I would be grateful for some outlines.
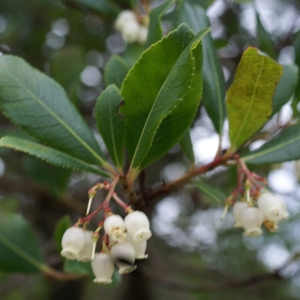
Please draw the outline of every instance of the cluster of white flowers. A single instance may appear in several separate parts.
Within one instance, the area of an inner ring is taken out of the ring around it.
[[[143,22],[147,24],[145,24],[141,25],[138,20],[137,16],[133,11],[129,10],[123,10],[118,16],[115,22],[115,28],[121,33],[124,40],[129,43],[137,42],[141,44],[143,44],[146,42],[148,34],[148,24],[147,17],[143,18]]]
[[[286,219],[289,217],[284,200],[279,195],[273,194],[269,192],[265,192],[258,197],[257,204],[258,207],[251,206],[246,202],[236,202],[233,207],[233,215],[235,222],[234,227],[242,227],[244,230],[244,235],[252,237],[257,237],[262,234],[261,226],[263,223],[269,231],[274,232],[278,229],[278,222]]]
[[[108,237],[109,244],[99,253],[95,253],[95,248],[97,239],[93,238],[94,232],[78,227],[70,227],[65,233],[62,239],[62,248],[61,255],[68,259],[72,260],[76,260],[84,262],[92,261],[91,266],[96,278],[94,280],[95,283],[102,283],[106,284],[111,283],[111,279],[114,269],[114,265],[117,265],[119,274],[124,274],[132,271],[137,268],[134,264],[136,259],[144,259],[149,256],[145,253],[147,245],[147,240],[151,237],[150,224],[146,215],[140,211],[132,211],[126,216],[124,220],[121,216],[112,214],[106,218],[103,225],[105,233]]]

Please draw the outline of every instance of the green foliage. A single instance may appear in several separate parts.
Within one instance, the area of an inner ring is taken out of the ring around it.
[[[222,133],[223,125],[225,117],[225,83],[221,66],[215,50],[213,41],[210,34],[207,34],[203,39],[203,92],[202,99],[206,110],[214,125],[216,131],[221,135]],[[209,20],[202,7],[195,3],[186,1],[184,1],[177,7],[178,20],[178,24],[185,22],[196,32],[197,32],[206,27],[210,26]]]
[[[63,90],[58,84],[48,77],[30,66],[20,58],[12,56],[0,56],[0,108],[4,114],[21,128],[36,138],[50,146],[89,163],[104,165],[107,164],[104,159],[101,151],[95,139],[87,125],[71,103],[68,100]]]
[[[122,83],[128,72],[129,68],[126,63],[122,58],[117,55],[112,55],[106,65],[105,69],[104,78],[106,87],[107,86],[111,84],[115,84],[118,88],[121,88]]]
[[[105,16],[106,17],[112,17],[110,18],[116,17],[120,10],[115,4],[108,0],[67,0],[70,1],[88,8]]]
[[[54,165],[59,166],[73,170],[79,170],[89,172],[107,177],[110,177],[109,174],[87,163],[69,155],[62,152],[46,146],[41,145],[35,142],[16,137],[7,136],[0,139],[0,147],[5,147],[10,148],[27,153],[27,154],[32,155],[49,163]]]
[[[265,55],[260,55],[255,48],[249,47],[244,53],[237,69],[233,83],[227,93],[227,108],[229,123],[229,133],[231,144],[231,150],[234,151],[244,144],[251,136],[259,130],[270,117],[272,112],[272,100],[276,86],[280,79],[282,72],[282,67]]]
[[[184,134],[179,142],[181,147],[181,149],[186,156],[189,160],[191,163],[195,163],[195,159],[194,154],[193,147],[190,134],[190,130],[188,129]]]
[[[160,157],[164,152],[160,149],[144,162],[143,161],[151,147],[153,139],[157,130],[163,119],[167,117],[177,105],[184,101],[186,96],[191,97],[188,91],[194,79],[195,74],[200,70],[195,70],[195,63],[201,55],[200,40],[208,31],[203,29],[193,40],[192,35],[186,26],[180,26],[177,30],[173,31],[168,37],[155,44],[146,51],[128,74],[123,83],[121,92],[125,101],[125,105],[121,109],[122,114],[126,115],[126,144],[131,160],[131,167],[138,169],[143,162],[143,168],[149,163]],[[177,143],[189,125],[189,124],[178,137],[177,136]],[[197,94],[194,101],[199,101],[200,95]],[[168,56],[168,60],[164,59]]]
[[[277,163],[294,160],[300,159],[300,154],[299,150],[300,144],[300,125],[298,124],[288,128],[281,132],[278,136],[264,144],[263,146],[258,149],[242,157],[247,163],[256,164],[264,164]]]
[[[96,118],[99,131],[107,147],[109,153],[115,165],[121,170],[123,165],[124,150],[125,136],[125,122],[124,118],[118,112],[119,107],[122,100],[122,97],[118,88],[114,85],[110,85],[102,92],[97,101],[96,108]]]
[[[170,8],[172,4],[174,4],[175,0],[167,0],[166,2],[152,10],[150,13],[150,18],[149,31],[146,43],[145,44],[145,49],[146,49],[154,43],[155,43],[161,39],[163,38],[162,33],[161,18],[166,11]]]
[[[257,29],[256,27],[258,41],[259,43],[260,49],[268,54],[271,58],[275,59],[277,58],[277,54],[271,37],[270,35],[265,29],[261,21],[258,13],[256,13]]]
[[[273,115],[279,111],[281,107],[289,101],[293,95],[294,94],[298,79],[299,79],[299,69],[297,65],[293,64],[294,65],[284,65],[283,68],[283,73],[281,78],[276,88],[275,93],[273,99],[273,108],[272,113]]]
[[[35,273],[40,272],[45,270],[44,260],[41,251],[40,247],[34,234],[30,226],[21,216],[8,211],[0,210],[0,269],[4,272],[12,272]]]
[[[225,199],[227,198],[226,195],[219,189],[215,187],[217,186],[213,186],[207,183],[201,182],[203,181],[197,181],[199,182],[195,182],[196,187],[202,192],[208,196],[211,201],[209,202],[211,203],[224,204]]]

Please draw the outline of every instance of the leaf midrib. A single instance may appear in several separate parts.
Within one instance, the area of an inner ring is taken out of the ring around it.
[[[105,165],[105,161],[91,148],[88,144],[77,135],[75,131],[71,128],[61,119],[45,104],[36,96],[25,86],[16,78],[8,72],[5,69],[4,72],[16,82],[22,88],[26,91],[29,96],[30,96],[39,104],[59,123],[80,143],[101,163],[101,165]]]
[[[0,233],[0,242],[1,242],[8,247],[12,251],[19,256],[42,272],[44,272],[47,267],[47,266],[40,262],[30,255],[17,246]]]
[[[259,152],[256,152],[258,153],[243,157],[244,162],[245,161],[248,161],[254,158],[254,159],[267,154],[271,152],[275,151],[283,147],[294,143],[300,140],[300,136],[299,136],[292,139],[275,146],[267,149],[263,151]]]
[[[250,103],[247,109],[247,111],[245,116],[243,119],[242,123],[236,136],[233,142],[232,141],[232,146],[235,147],[237,146],[235,145],[240,136],[242,131],[244,130],[245,124],[249,116],[251,110],[253,106],[254,98],[258,85],[258,84],[262,71],[265,61],[265,57],[263,57],[263,60],[262,60],[260,69],[259,74],[256,79],[254,90],[252,94]]]

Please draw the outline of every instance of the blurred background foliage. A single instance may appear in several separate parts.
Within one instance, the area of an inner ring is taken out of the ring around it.
[[[267,233],[256,239],[244,238],[241,231],[233,229],[233,221],[230,213],[224,221],[219,221],[223,206],[219,204],[234,190],[236,175],[235,168],[220,167],[202,178],[203,184],[200,190],[192,184],[152,205],[149,210],[152,214],[152,227],[155,235],[149,242],[148,259],[140,263],[136,271],[121,278],[115,275],[113,284],[109,286],[99,286],[92,283],[92,278],[86,278],[75,281],[55,281],[38,274],[12,273],[13,268],[0,268],[0,298],[4,300],[45,299],[92,299],[144,299],[240,299],[300,299],[300,264],[294,256],[300,249],[300,162],[290,162],[279,165],[256,166],[255,171],[268,178],[272,190],[283,195],[286,200],[291,217],[281,225],[276,234]],[[0,1],[0,53],[19,55],[32,65],[51,76],[65,88],[71,101],[75,104],[91,127],[95,129],[94,108],[96,99],[105,86],[104,68],[111,55],[119,53],[130,67],[136,60],[144,48],[137,44],[127,46],[112,25],[119,11],[140,3],[135,0],[27,0]],[[28,230],[30,238],[27,243],[38,243],[42,248],[36,255],[36,260],[43,259],[53,268],[63,269],[63,261],[56,246],[61,235],[61,231],[85,213],[88,189],[100,179],[95,175],[85,174],[54,167],[21,153],[0,148],[0,225],[9,227],[12,235],[14,229],[10,222],[21,225],[24,230]],[[256,46],[283,64],[300,64],[300,2],[296,0],[267,0],[263,1],[231,0],[190,0],[206,9],[211,22],[213,39],[228,87],[231,83],[242,53],[248,45]],[[201,109],[194,122],[191,132],[197,164],[207,163],[212,159],[218,144],[218,137],[205,111]],[[145,173],[147,185],[178,178],[190,164],[180,151],[179,146],[175,146],[164,158],[147,168]],[[286,124],[299,116],[300,83],[291,101],[282,108],[265,127],[265,132]],[[20,136],[25,135],[5,118],[0,115],[1,136],[13,133]],[[163,26],[165,33],[175,27],[176,21],[172,9],[163,17]],[[84,266],[65,266],[64,270],[87,274],[91,272]],[[0,248],[0,265],[4,265],[5,257]],[[152,1],[153,8],[165,1]],[[94,130],[99,143],[104,146],[99,134]],[[25,264],[23,272],[32,272]],[[258,140],[251,147],[256,147],[262,142]],[[228,139],[225,135],[224,144],[228,146]]]

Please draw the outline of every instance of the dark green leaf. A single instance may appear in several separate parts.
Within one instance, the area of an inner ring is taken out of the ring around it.
[[[44,271],[48,268],[44,263],[41,251],[36,238],[30,226],[21,216],[5,211],[0,211],[0,269],[4,272],[13,272],[34,273]]]
[[[12,56],[4,55],[0,57],[0,108],[7,117],[28,133],[50,146],[80,159],[89,163],[105,165],[109,169],[108,163],[104,161],[103,155],[92,133],[75,108],[68,100],[64,91],[58,84],[48,77],[29,65],[20,58]]]
[[[229,123],[229,133],[231,144],[231,151],[233,152],[241,146],[254,134],[259,130],[270,117],[272,113],[272,99],[278,82],[282,74],[282,67],[267,56],[259,54],[257,48],[249,47],[244,53],[238,66],[233,83],[230,87],[227,93],[227,108]]]
[[[105,143],[107,147],[109,153],[113,161],[118,168],[122,169],[124,153],[125,131],[125,121],[123,116],[118,113],[118,108],[122,100],[122,97],[118,88],[114,85],[109,85],[101,94],[97,100],[96,109],[96,119],[98,128]]]
[[[112,18],[116,17],[120,10],[117,5],[114,4],[107,0],[66,0],[68,1],[76,3],[84,6],[107,17],[111,17]]]
[[[225,83],[221,66],[214,48],[214,44],[210,34],[207,34],[203,39],[203,92],[202,99],[206,110],[213,123],[216,130],[221,136],[222,133],[223,125],[225,117]],[[211,26],[203,8],[195,3],[190,3],[184,0],[181,5],[178,5],[178,19],[179,23],[185,22],[196,32],[197,32],[206,27]]]
[[[84,50],[80,47],[76,46],[68,46],[58,51],[55,55],[50,58],[51,76],[65,89],[69,97],[73,103],[77,103],[78,98],[76,94],[77,90],[77,87],[80,82],[80,74],[83,70],[85,66]]]
[[[300,69],[300,32],[299,30],[295,36],[293,43],[295,56],[295,62]],[[298,78],[298,80],[294,97],[294,101],[296,105],[297,104],[300,102],[300,78]]]
[[[123,58],[126,63],[129,67],[132,67],[138,59],[139,59],[143,52],[144,48],[142,45],[135,43],[131,44],[128,44],[126,49],[123,54]]]
[[[203,30],[192,41],[192,34],[186,26],[182,25],[168,36],[145,51],[141,58],[135,65],[128,74],[123,83],[122,89],[122,93],[125,103],[121,112],[127,117],[126,138],[126,145],[130,156],[132,160],[131,168],[138,169],[151,147],[153,139],[158,128],[163,119],[168,116],[177,105],[182,102],[183,98],[188,94],[196,72],[195,67],[195,55],[202,55],[199,51],[199,44],[202,37],[208,30]],[[162,153],[155,153],[157,159]],[[179,140],[186,129],[179,135]]]
[[[276,88],[275,93],[273,99],[273,109],[272,113],[273,115],[279,111],[282,106],[290,100],[295,91],[296,86],[299,79],[299,69],[297,65],[284,65],[283,72],[282,76]]]
[[[258,149],[243,156],[243,158],[247,163],[256,164],[264,164],[277,163],[299,159],[300,159],[300,150],[299,152],[300,144],[300,125],[299,124],[292,126],[281,132],[278,136],[266,143]]]
[[[179,143],[180,143],[181,149],[186,156],[189,160],[190,162],[194,164],[195,163],[195,159],[194,154],[193,147],[190,134],[190,130],[188,129],[184,134],[181,139]]]
[[[105,69],[104,77],[105,81],[105,85],[107,86],[111,84],[115,84],[118,88],[121,88],[122,83],[127,74],[129,70],[129,68],[125,61],[120,57],[117,55],[112,55],[108,62],[107,63]]]
[[[256,13],[257,28],[256,33],[257,31],[257,36],[259,43],[259,48],[270,56],[271,58],[276,59],[277,59],[277,55],[273,42],[269,33],[267,32],[262,24],[258,13]]]
[[[161,18],[166,11],[170,8],[172,4],[174,4],[175,0],[167,0],[166,2],[152,10],[150,14],[150,18],[149,31],[146,43],[145,44],[145,49],[146,49],[154,43],[155,43],[161,39],[162,39],[162,33]]]
[[[202,182],[195,182],[196,186],[200,191],[204,193],[209,197],[211,201],[210,202],[214,203],[223,204],[224,206],[224,202],[226,199],[227,198],[225,194],[216,188],[216,186],[213,186],[208,184],[201,181]]]
[[[106,177],[110,177],[110,175],[105,172],[74,157],[68,155],[64,153],[49,147],[41,145],[35,142],[30,141],[20,138],[9,136],[0,139],[0,147],[6,147],[10,148],[27,153],[27,154],[35,156],[51,164],[63,167],[74,170],[78,170],[97,174]]]
[[[66,215],[60,219],[56,224],[54,231],[53,237],[58,251],[61,252],[62,248],[61,244],[62,238],[66,230],[72,226],[71,219],[69,215]]]
[[[48,164],[43,161],[31,156],[25,155],[21,157],[21,163],[24,169],[31,178],[33,178],[36,182],[45,187],[54,195],[59,195],[65,191],[70,178],[71,170]]]
[[[74,260],[67,260],[67,258],[64,262],[64,272],[69,273],[85,275],[90,275],[88,276],[94,277],[94,275],[91,267],[91,263],[89,262],[85,263]]]

